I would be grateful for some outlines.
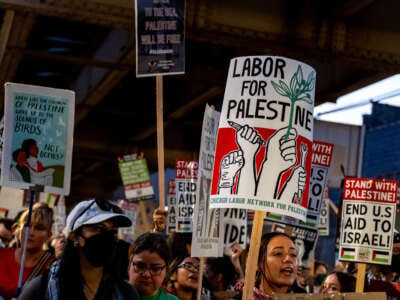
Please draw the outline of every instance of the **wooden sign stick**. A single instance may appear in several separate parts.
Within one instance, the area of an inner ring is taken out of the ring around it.
[[[245,277],[242,300],[252,299],[253,295],[253,290],[255,283],[255,276],[258,266],[258,258],[260,246],[263,225],[265,213],[264,211],[255,211],[253,222],[252,232],[251,236],[250,245],[248,256],[246,264]]]
[[[157,121],[157,147],[158,169],[158,181],[159,207],[163,212],[165,209],[165,201],[164,178],[164,151],[163,116],[163,77],[159,74],[156,78],[156,99]]]
[[[201,300],[201,294],[203,282],[203,275],[205,267],[205,262],[206,258],[205,257],[201,257],[200,260],[200,265],[198,277],[198,286],[196,298],[197,300]]]
[[[355,292],[360,292],[360,293],[364,291],[364,287],[366,268],[366,264],[364,263],[357,263],[357,271],[356,284],[356,288]]]

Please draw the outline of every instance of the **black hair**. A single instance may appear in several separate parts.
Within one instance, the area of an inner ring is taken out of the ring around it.
[[[60,267],[58,271],[59,283],[59,300],[82,299],[86,299],[83,289],[84,287],[84,280],[81,272],[80,257],[78,247],[76,247],[71,239],[67,239],[63,253],[60,260]],[[121,284],[125,281],[125,273],[120,271],[123,269],[127,271],[127,266],[121,267],[119,259],[124,257],[118,249],[118,244],[117,244],[109,261],[104,267],[103,278],[108,278],[111,284],[118,285],[119,289],[123,287]],[[103,297],[107,299],[112,296],[107,294]],[[125,257],[128,257],[127,250]],[[106,291],[111,293],[111,289]]]
[[[225,289],[227,289],[229,285],[234,285],[236,277],[236,272],[235,268],[232,263],[230,258],[226,256],[222,256],[224,257],[212,257],[208,258],[206,264],[207,262],[208,267],[211,269],[212,273],[217,274],[219,273],[223,275],[223,284]]]
[[[338,272],[334,271],[335,272],[331,272],[328,276],[333,274],[336,275],[337,278],[340,284],[340,291],[338,292],[344,293],[355,292],[356,280],[356,279],[353,275],[346,273],[342,272]],[[324,281],[325,281],[327,277],[326,277]]]
[[[14,161],[17,162],[18,156],[18,154],[23,150],[21,149],[15,149],[17,150],[13,151],[12,156]]]
[[[260,245],[260,249],[258,259],[258,266],[262,265],[263,266],[265,265],[265,261],[267,249],[267,247],[269,243],[274,237],[281,236],[286,237],[291,240],[293,241],[293,240],[290,236],[285,233],[281,232],[267,232],[269,233],[264,233],[261,239]],[[257,288],[260,284],[261,282],[261,274],[265,271],[258,270],[256,274],[256,281],[255,285]]]
[[[34,146],[32,145],[37,145],[37,144],[36,140],[32,139],[27,139],[22,142],[22,147],[21,145],[22,151],[24,151],[26,154],[28,158],[30,156],[29,151],[30,147]]]
[[[10,231],[12,231],[12,226],[14,223],[15,222],[11,219],[7,218],[0,218],[0,225],[1,223],[4,224],[5,228]]]
[[[328,273],[329,269],[329,268],[327,264],[321,261],[315,261],[314,266],[314,274],[319,266],[323,266],[327,271]]]
[[[131,252],[131,260],[133,256],[147,250],[152,253],[156,253],[164,260],[167,265],[170,259],[170,252],[166,240],[162,234],[156,233],[144,233],[137,238],[134,243],[133,248]]]

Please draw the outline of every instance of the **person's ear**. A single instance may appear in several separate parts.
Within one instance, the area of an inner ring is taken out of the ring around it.
[[[216,281],[218,282],[222,282],[223,280],[223,275],[221,273],[217,273],[216,277]]]

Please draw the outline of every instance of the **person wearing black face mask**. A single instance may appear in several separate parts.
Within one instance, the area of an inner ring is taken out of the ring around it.
[[[31,282],[22,292],[18,300],[33,299],[57,300],[72,299],[77,300],[140,299],[136,289],[124,281],[124,277],[119,262],[121,251],[118,251],[117,228],[131,226],[131,222],[118,207],[105,200],[94,199],[80,202],[70,213],[67,218],[66,230],[67,242],[61,259],[52,265],[48,274]]]

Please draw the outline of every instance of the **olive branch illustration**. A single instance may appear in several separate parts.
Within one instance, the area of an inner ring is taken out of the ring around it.
[[[305,101],[311,105],[313,101],[309,92],[313,90],[315,83],[315,72],[313,71],[309,74],[307,80],[304,80],[303,73],[301,66],[299,65],[296,72],[293,75],[290,81],[290,87],[283,81],[279,79],[279,85],[273,81],[271,81],[273,87],[277,93],[285,97],[289,98],[291,102],[290,111],[289,125],[286,133],[284,138],[285,142],[289,137],[289,133],[293,125],[293,115],[296,101]]]

